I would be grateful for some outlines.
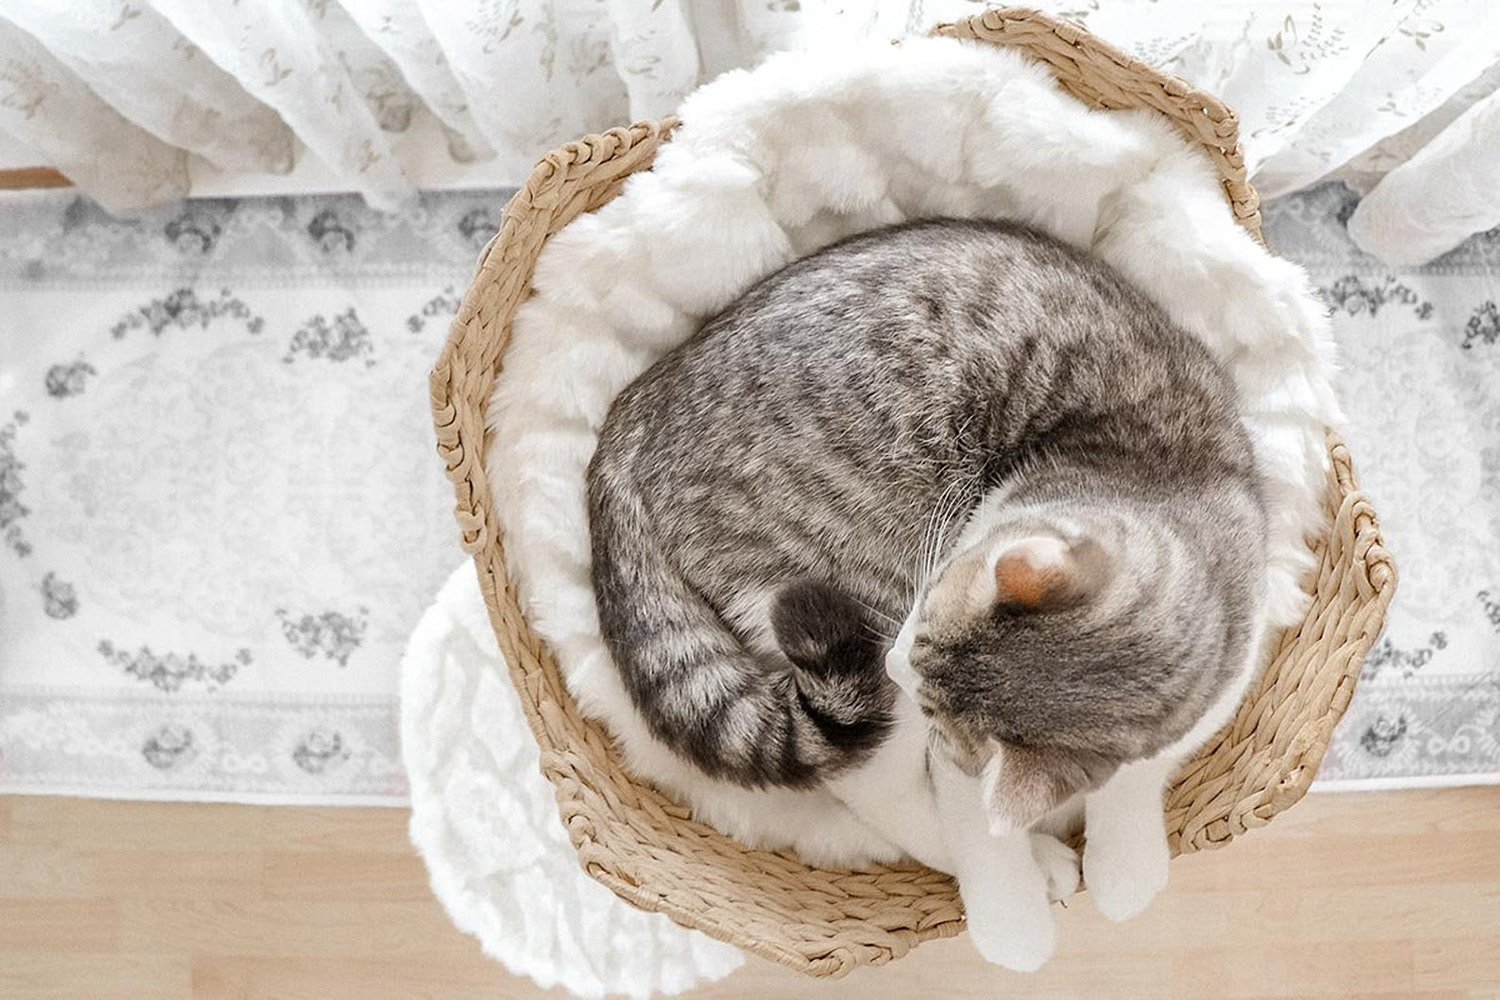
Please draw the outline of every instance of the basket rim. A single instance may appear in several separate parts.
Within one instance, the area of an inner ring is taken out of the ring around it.
[[[841,873],[805,865],[785,852],[755,852],[707,826],[690,822],[687,809],[642,779],[627,774],[603,725],[582,716],[545,644],[527,622],[508,577],[484,464],[489,440],[484,413],[501,364],[515,305],[528,294],[534,255],[523,263],[524,275],[509,315],[494,293],[523,252],[524,223],[545,213],[546,233],[527,236],[537,247],[573,218],[608,201],[631,173],[646,168],[678,123],[670,118],[612,129],[565,144],[543,156],[504,211],[500,228],[484,249],[429,381],[438,453],[454,489],[463,547],[474,559],[489,616],[530,727],[542,750],[544,771],[555,787],[564,822],[588,873],[637,907],[663,912],[676,921],[813,975],[841,975],[858,964],[887,962],[921,941],[958,933],[962,919],[936,919],[885,950],[839,946],[817,956],[735,934],[731,925],[698,911],[685,911],[657,890],[612,867],[591,818],[575,807],[576,777],[562,778],[571,747],[610,754],[649,807],[697,834],[727,840],[746,855],[795,863],[808,872]],[[1377,637],[1396,584],[1395,564],[1382,544],[1377,515],[1357,485],[1347,446],[1329,432],[1330,485],[1339,501],[1337,516],[1349,524],[1360,569],[1362,625],[1355,637],[1354,674],[1343,678],[1332,703],[1299,749],[1294,763],[1229,819],[1210,823],[1174,843],[1174,853],[1220,846],[1251,827],[1261,825],[1304,795],[1357,680],[1358,665]],[[1045,33],[1082,53],[1078,59],[1102,58],[1144,77],[1164,101],[1183,101],[1202,110],[1202,121],[1183,130],[1203,145],[1219,169],[1226,196],[1240,224],[1260,239],[1258,199],[1245,177],[1235,115],[1218,100],[1132,58],[1075,26],[1025,8],[1000,8],[935,28],[934,33],[1013,45]],[[569,170],[607,168],[613,179],[584,193],[568,190]],[[875,866],[861,873],[925,871],[919,865]],[[525,656],[544,666],[527,673],[518,661]]]

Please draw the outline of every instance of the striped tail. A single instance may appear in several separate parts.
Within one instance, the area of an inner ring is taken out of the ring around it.
[[[648,533],[640,530],[595,530],[593,542],[594,587],[603,635],[632,699],[655,737],[710,776],[748,786],[807,786],[862,760],[880,744],[890,724],[893,690],[883,671],[883,647],[856,602],[825,583],[803,582],[785,587],[773,601],[770,622],[785,659],[750,652],[702,595],[689,586]],[[639,526],[644,522],[607,509],[622,498],[591,495],[594,525]]]

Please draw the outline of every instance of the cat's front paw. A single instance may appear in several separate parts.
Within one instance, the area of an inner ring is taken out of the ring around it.
[[[1081,863],[1077,852],[1056,837],[1048,834],[1034,832],[1030,834],[1032,855],[1046,880],[1049,901],[1055,902],[1069,898],[1079,890],[1081,879]]]
[[[1049,904],[1039,896],[1034,906],[1006,907],[987,900],[966,901],[965,909],[971,938],[978,951],[989,962],[1017,972],[1033,972],[1039,970],[1053,955],[1056,945],[1056,929]]]
[[[1130,842],[1087,841],[1083,861],[1083,873],[1088,893],[1100,914],[1113,921],[1123,921],[1143,912],[1168,883],[1169,851],[1164,837],[1132,838]]]

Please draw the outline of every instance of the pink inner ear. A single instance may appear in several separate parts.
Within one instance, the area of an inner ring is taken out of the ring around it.
[[[1067,544],[1056,538],[1035,537],[1012,544],[995,563],[995,578],[998,598],[1030,608],[1040,607],[1052,596],[1069,586],[1072,576],[1072,564]]]

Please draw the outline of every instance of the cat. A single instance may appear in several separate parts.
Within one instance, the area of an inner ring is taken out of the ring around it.
[[[625,388],[608,412],[587,477],[593,580],[602,634],[630,698],[654,736],[707,776],[755,788],[829,788],[867,823],[918,859],[956,874],[975,941],[987,958],[1013,968],[1036,968],[1052,951],[1049,900],[1077,888],[1076,858],[1055,839],[1081,803],[1088,835],[1082,870],[1098,908],[1117,920],[1139,911],[1165,883],[1167,854],[1160,795],[1176,764],[1228,718],[1257,660],[1266,571],[1266,515],[1253,455],[1230,378],[1199,341],[1101,261],[1016,223],[937,219],[879,229],[838,242],[767,277]]]

